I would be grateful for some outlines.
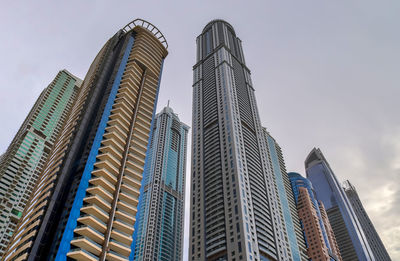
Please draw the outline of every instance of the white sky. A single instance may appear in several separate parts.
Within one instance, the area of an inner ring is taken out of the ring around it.
[[[399,81],[400,57],[400,1],[351,0],[323,1],[170,1],[63,1],[21,1],[1,0],[0,11],[0,107],[1,113],[0,140],[0,153],[4,152],[41,91],[49,84],[59,70],[64,68],[82,78],[102,45],[119,29],[135,18],[143,18],[156,25],[168,40],[170,53],[165,62],[159,100],[159,110],[171,99],[170,105],[185,123],[191,125],[192,66],[195,62],[195,39],[209,20],[223,18],[233,25],[238,36],[242,41],[247,65],[251,71],[262,122],[276,139],[283,149],[288,171],[295,171],[304,174],[304,159],[313,147],[320,147],[340,180],[349,179],[356,187],[369,215],[382,238],[393,260],[400,260],[400,128],[399,105],[400,90]],[[187,226],[185,232],[185,243],[189,242]]]

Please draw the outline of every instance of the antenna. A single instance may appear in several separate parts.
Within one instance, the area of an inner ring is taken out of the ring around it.
[[[167,107],[169,108],[170,99],[169,101],[168,99]]]

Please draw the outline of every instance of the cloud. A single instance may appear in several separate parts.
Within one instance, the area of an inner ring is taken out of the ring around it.
[[[393,260],[400,260],[400,238],[399,234],[400,230],[400,168],[399,164],[400,158],[400,128],[392,128],[383,130],[383,133],[376,135],[377,139],[372,141],[372,145],[358,140],[359,146],[352,144],[348,147],[344,148],[342,156],[348,159],[345,163],[343,162],[337,166],[340,172],[346,171],[352,182],[355,185],[359,195],[368,214]]]

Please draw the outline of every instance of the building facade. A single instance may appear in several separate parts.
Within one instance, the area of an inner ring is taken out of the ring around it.
[[[172,109],[168,106],[163,109],[155,118],[150,145],[146,158],[143,182],[142,181],[143,191],[141,193],[140,206],[138,214],[136,243],[134,260],[174,261],[178,261],[182,260],[182,250],[184,225],[184,200],[186,163],[187,141],[187,135],[189,128],[186,124],[182,123]]]
[[[57,75],[53,81],[44,89],[28,115],[5,153],[0,161],[0,259],[1,259],[9,241],[20,218],[38,177],[59,134],[71,108],[82,81],[67,71],[62,69]]]
[[[191,203],[189,260],[293,260],[292,250],[285,237],[287,233],[279,198],[278,189],[269,163],[267,147],[257,108],[250,72],[245,63],[241,41],[236,35],[232,26],[223,20],[214,20],[207,24],[197,39],[197,61],[194,66],[192,136]]]
[[[102,48],[92,63],[79,91],[74,105],[41,173],[7,250],[5,260],[65,260],[69,258],[79,260],[126,260],[131,255],[135,218],[140,192],[142,175],[152,121],[156,104],[163,62],[167,54],[167,43],[161,32],[152,24],[140,19],[136,19],[117,32]]]
[[[374,261],[375,259],[366,237],[357,218],[352,206],[338,180],[322,153],[319,149],[314,148],[308,156],[305,162],[307,177],[312,183],[316,193],[317,198],[324,204],[330,223],[335,235],[339,248],[341,256],[344,261],[356,260],[365,261]]]
[[[374,255],[377,261],[391,261],[390,257],[385,247],[373,225],[367,213],[364,208],[355,188],[347,179],[344,184],[344,189],[347,196],[359,221]]]
[[[282,211],[281,214],[283,216],[284,224],[286,231],[285,237],[289,238],[287,243],[290,245],[293,260],[308,260],[307,252],[304,240],[303,232],[300,225],[295,200],[286,168],[281,147],[279,145],[271,135],[264,129],[265,140],[267,141],[268,157],[270,164],[271,170],[274,174],[279,196],[279,204]]]
[[[313,187],[310,181],[299,174],[294,172],[288,173],[290,180],[292,189],[295,196],[296,204],[299,218],[300,218],[306,241],[308,255],[311,260],[332,261],[342,261],[340,253],[333,231],[331,227],[324,208],[323,203],[317,200]]]

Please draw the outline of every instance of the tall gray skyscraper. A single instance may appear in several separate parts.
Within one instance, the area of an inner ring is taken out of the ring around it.
[[[236,37],[233,27],[223,20],[214,20],[207,24],[197,39],[197,61],[194,67],[193,101],[191,193],[190,241],[189,260],[294,260],[288,240],[277,187],[269,163],[267,145],[259,117],[249,70],[245,63],[240,39]]]
[[[344,184],[344,189],[347,196],[359,221],[374,255],[377,261],[389,261],[391,260],[387,252],[385,247],[366,212],[354,186],[347,180]]]
[[[186,124],[182,123],[172,109],[168,106],[156,115],[152,132],[150,145],[147,153],[142,184],[143,191],[141,194],[140,204],[137,221],[137,234],[134,260],[154,260],[177,261],[182,260],[183,227],[185,178],[186,168],[187,136],[189,128]]]
[[[329,164],[319,149],[314,148],[308,156],[305,162],[307,177],[313,184],[317,198],[324,204],[330,223],[335,235],[343,261],[352,261],[356,260],[363,261],[372,261],[376,260],[372,252],[367,240],[353,209],[347,197],[336,176],[330,167]]]

